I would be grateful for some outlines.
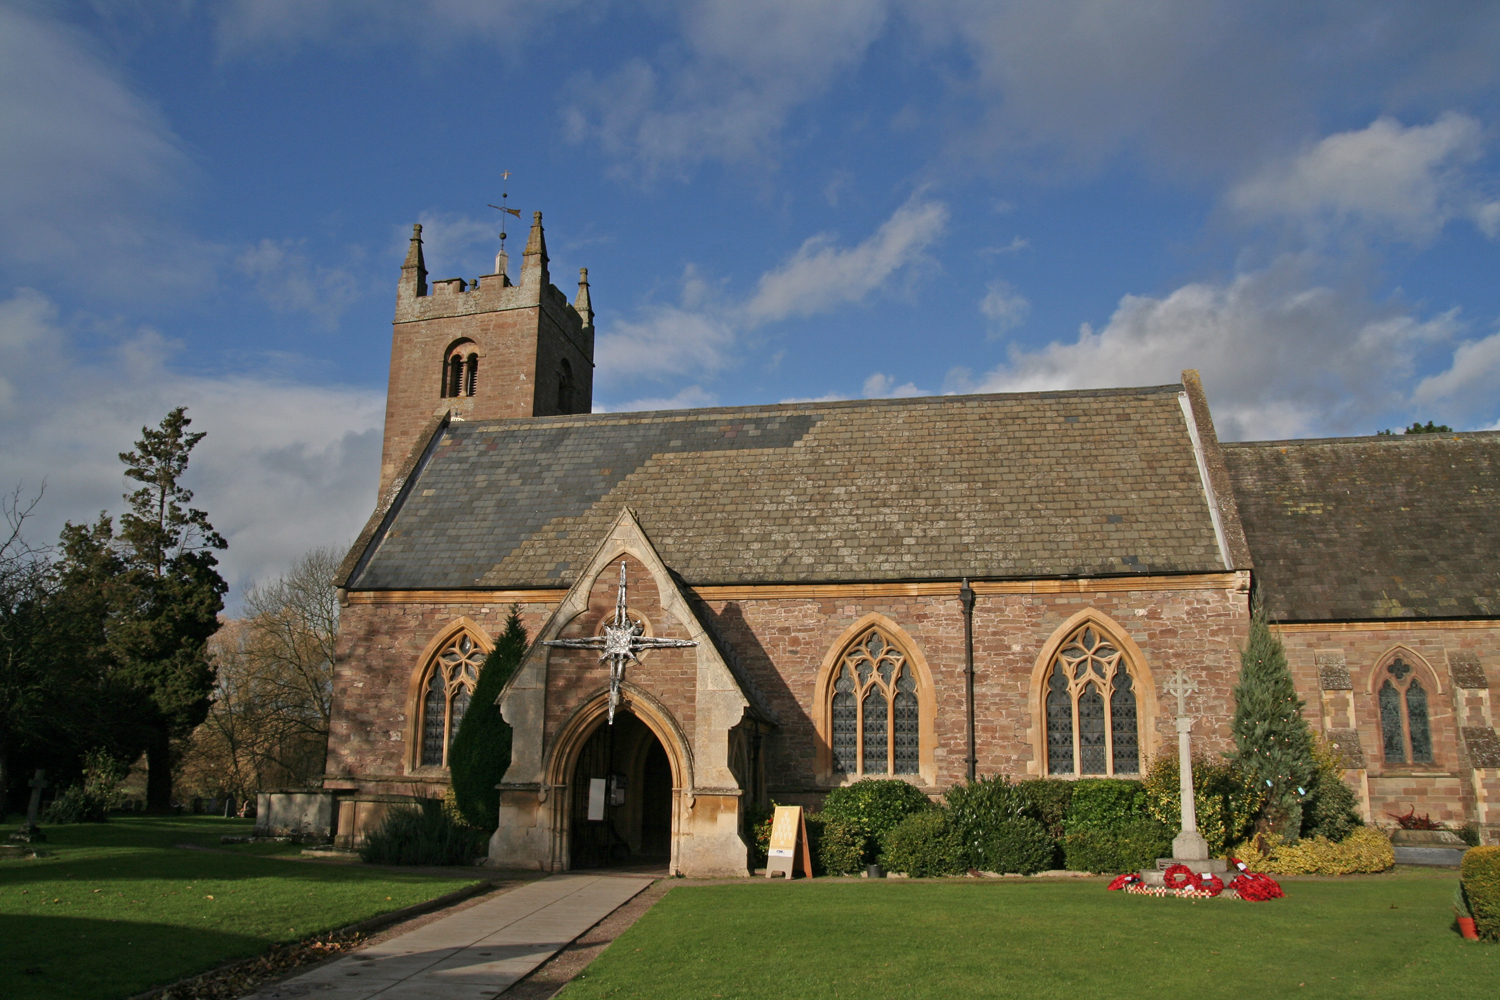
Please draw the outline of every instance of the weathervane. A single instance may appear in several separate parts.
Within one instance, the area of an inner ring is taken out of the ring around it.
[[[500,250],[497,256],[496,273],[505,273],[505,267],[508,262],[508,256],[505,250],[505,242],[507,238],[505,215],[513,216],[519,220],[521,215],[520,211],[508,208],[508,190],[504,190],[509,185],[503,182],[502,199],[502,205],[498,206],[489,203],[488,207],[494,208],[502,212],[502,227],[499,233],[500,245]],[[510,175],[508,170],[502,172],[502,181],[507,182]]]
[[[600,663],[608,661],[610,669],[608,720],[611,726],[619,702],[620,690],[626,666],[632,661],[638,662],[637,654],[648,649],[691,647],[698,645],[697,641],[644,637],[644,624],[629,617],[627,607],[626,563],[622,558],[616,608],[613,621],[605,623],[602,635],[587,638],[545,640],[542,644],[558,648],[601,650]]]

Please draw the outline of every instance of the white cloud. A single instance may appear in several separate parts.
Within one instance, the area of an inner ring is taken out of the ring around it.
[[[1418,242],[1429,240],[1452,218],[1469,217],[1491,237],[1500,223],[1500,203],[1482,196],[1468,167],[1481,157],[1486,142],[1482,123],[1466,115],[1448,112],[1429,125],[1405,127],[1390,117],[1381,117],[1364,129],[1330,135],[1285,160],[1268,165],[1230,191],[1227,203],[1250,217],[1287,217],[1318,231],[1333,227],[1380,233]]]
[[[341,316],[359,297],[358,284],[353,275],[346,270],[315,265],[297,250],[298,244],[293,241],[277,242],[264,238],[259,244],[241,253],[236,260],[236,267],[255,280],[257,291],[272,309],[278,312],[308,312],[329,329],[336,327]]]
[[[811,316],[860,302],[930,263],[924,251],[941,235],[949,214],[945,204],[913,198],[897,209],[871,236],[853,247],[839,248],[827,234],[809,238],[787,261],[761,276],[755,293],[743,302],[730,301],[692,266],[685,268],[677,305],[648,305],[635,320],[612,320],[603,326],[596,350],[597,384],[606,392],[634,379],[661,380],[679,376],[710,377],[736,365],[742,338],[747,330],[792,316]]]
[[[196,291],[212,285],[221,250],[189,235],[170,218],[196,182],[198,172],[161,114],[122,83],[117,73],[92,53],[89,41],[71,29],[9,7],[0,7],[0,146],[0,227],[9,235],[0,245],[0,259],[25,281],[67,281],[88,291],[137,297]]]
[[[596,350],[596,366],[602,381],[612,382],[638,378],[661,379],[673,376],[715,374],[730,365],[737,335],[726,321],[712,313],[659,304],[648,309],[640,320],[614,320],[599,338]]]
[[[0,372],[26,372],[26,378],[5,380],[0,405],[0,483],[34,488],[46,481],[46,495],[34,521],[33,542],[54,540],[63,520],[90,521],[103,509],[118,513],[126,483],[117,456],[176,405],[186,405],[195,430],[208,432],[194,453],[185,482],[231,545],[221,557],[221,570],[238,593],[251,580],[276,575],[312,545],[350,543],[374,505],[384,404],[380,393],[331,384],[309,385],[248,376],[212,378],[185,375],[166,366],[175,348],[149,330],[120,338],[94,362],[77,344],[49,298],[25,289],[0,304]]]
[[[910,382],[898,385],[895,379],[882,373],[877,372],[868,377],[862,385],[862,398],[904,398],[931,395]]]
[[[656,64],[636,57],[600,80],[587,73],[573,81],[574,98],[564,112],[566,131],[572,142],[595,141],[611,156],[637,162],[648,176],[678,172],[707,160],[741,165],[771,158],[792,110],[826,91],[836,77],[858,65],[870,44],[881,34],[887,18],[885,3],[850,3],[845,0],[712,0],[679,6],[681,45],[666,47]]]
[[[1440,402],[1445,408],[1466,393],[1484,392],[1470,410],[1473,419],[1489,419],[1500,404],[1500,371],[1490,361],[1496,346],[1485,342],[1455,356],[1466,374],[1415,385],[1419,368],[1447,356],[1463,330],[1454,310],[1423,319],[1398,306],[1373,307],[1357,292],[1310,283],[1303,262],[1288,257],[1267,270],[1239,275],[1226,284],[1193,283],[1163,297],[1125,296],[1104,329],[1082,326],[1077,339],[1032,350],[1012,348],[1008,362],[977,380],[956,379],[964,391],[1023,391],[1171,383],[1185,367],[1201,371],[1221,437],[1228,439],[1293,437],[1311,434],[1367,434],[1416,408],[1425,413]]]
[[[808,239],[786,263],[761,276],[756,294],[744,305],[744,315],[751,325],[798,316],[808,316],[828,311],[839,305],[861,301],[877,289],[887,285],[894,273],[924,261],[927,248],[940,237],[950,216],[946,205],[914,196],[867,239],[847,250],[833,246],[831,235],[821,234]]]
[[[980,248],[978,252],[983,255],[997,256],[1017,253],[1030,247],[1030,242],[1017,234],[1009,244],[1001,246],[990,246]]]
[[[996,279],[988,283],[986,293],[979,303],[979,310],[988,320],[988,338],[995,339],[1024,324],[1029,314],[1030,302],[1007,282]]]
[[[718,396],[696,385],[686,387],[669,397],[645,397],[606,408],[596,404],[593,412],[634,412],[711,407],[718,404]]]
[[[1413,394],[1414,403],[1431,411],[1426,417],[1462,427],[1496,417],[1496,397],[1500,390],[1500,331],[1479,340],[1464,342],[1454,351],[1452,364],[1446,371],[1422,379]]]
[[[239,56],[258,51],[293,51],[305,43],[330,42],[343,45],[414,41],[432,50],[477,40],[510,49],[518,48],[544,14],[565,13],[581,4],[581,0],[358,0],[229,0],[214,6],[220,50],[226,55]]]

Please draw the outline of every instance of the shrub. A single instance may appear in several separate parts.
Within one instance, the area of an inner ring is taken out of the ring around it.
[[[1003,821],[986,831],[976,848],[969,851],[968,865],[984,871],[1029,875],[1052,868],[1057,852],[1057,844],[1040,822],[1028,816],[1023,816]]]
[[[1468,847],[1472,847],[1479,846],[1481,838],[1479,825],[1473,823],[1467,823],[1457,828],[1455,832]]]
[[[908,815],[933,809],[933,804],[920,789],[901,779],[867,779],[832,790],[825,799],[821,812],[825,820],[838,822],[861,836],[864,854],[872,860],[881,838]]]
[[[85,753],[83,760],[84,768],[82,782],[65,788],[49,805],[44,814],[44,821],[57,824],[106,822],[110,809],[118,807],[123,797],[118,787],[128,773],[128,769],[102,748]]]
[[[518,607],[512,604],[503,634],[481,668],[471,700],[449,752],[451,785],[456,804],[469,826],[492,831],[498,824],[499,794],[497,786],[502,780],[511,760],[512,728],[503,720],[496,702],[504,686],[519,665],[527,650],[527,634],[521,624]]]
[[[468,865],[484,848],[486,838],[482,832],[455,824],[446,813],[440,799],[419,799],[409,805],[399,805],[389,810],[378,827],[367,835],[359,851],[362,860],[368,863],[396,865]]]
[[[1341,842],[1356,828],[1364,824],[1357,811],[1357,800],[1354,792],[1343,779],[1344,763],[1340,755],[1321,737],[1314,736],[1313,753],[1317,768],[1307,789],[1307,797],[1303,805],[1301,837],[1323,837],[1334,842]]]
[[[1076,781],[1064,827],[1066,832],[1071,833],[1087,829],[1114,830],[1148,816],[1146,792],[1142,781],[1126,779],[1085,779]]]
[[[1011,784],[1006,776],[985,776],[966,784],[955,785],[948,790],[944,797],[950,822],[961,844],[971,856],[980,851],[983,840],[1001,824],[1025,815],[1028,807],[1026,799],[1019,793],[1019,786]],[[971,864],[979,867],[971,858]]]
[[[1227,760],[1216,761],[1195,757],[1193,761],[1194,799],[1198,829],[1207,842],[1212,856],[1221,856],[1227,845],[1249,836],[1264,796],[1250,778]],[[1175,831],[1181,828],[1180,772],[1177,754],[1164,752],[1151,761],[1144,782],[1149,814]]]
[[[1473,847],[1465,852],[1461,865],[1461,877],[1463,889],[1480,935],[1492,939],[1500,939],[1500,847],[1494,846]]]
[[[1325,837],[1309,837],[1295,843],[1287,843],[1277,834],[1266,834],[1264,840],[1267,850],[1262,853],[1253,841],[1241,844],[1232,852],[1248,865],[1251,870],[1275,874],[1345,874],[1382,872],[1394,865],[1394,853],[1389,839],[1377,830],[1362,826],[1355,829],[1341,842],[1336,843]]]
[[[881,865],[891,871],[903,872],[912,877],[939,877],[963,873],[967,867],[964,849],[944,810],[930,810],[908,815],[882,838]]]
[[[1080,828],[1068,834],[1063,841],[1066,865],[1069,870],[1108,873],[1119,873],[1154,868],[1157,859],[1170,855],[1174,830],[1152,817],[1138,817],[1111,829],[1098,826]]]
[[[1021,781],[1015,786],[1018,794],[1026,804],[1026,813],[1042,824],[1052,838],[1059,839],[1065,832],[1064,825],[1070,806],[1076,782],[1056,779],[1034,778]]]
[[[827,818],[826,813],[805,813],[814,865],[814,873],[818,875],[839,876],[857,874],[863,866],[866,852],[866,838],[860,830],[840,820]]]
[[[753,867],[762,867],[767,863],[769,854],[769,842],[774,818],[775,802],[769,806],[753,805],[747,809],[746,820],[750,833]]]

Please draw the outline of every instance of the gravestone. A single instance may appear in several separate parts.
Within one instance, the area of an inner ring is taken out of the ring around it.
[[[1190,735],[1194,720],[1186,712],[1186,697],[1197,692],[1197,682],[1179,669],[1166,685],[1168,692],[1176,696],[1178,704],[1176,723],[1179,751],[1181,827],[1172,844],[1173,857],[1158,859],[1156,869],[1139,873],[1146,885],[1164,885],[1164,870],[1176,864],[1184,864],[1195,873],[1223,875],[1229,869],[1226,860],[1210,858],[1208,844],[1197,828],[1193,780]]]
[[[43,842],[47,839],[36,822],[42,791],[48,784],[45,779],[45,771],[39,768],[28,784],[32,788],[26,821],[19,832],[10,835],[10,840],[24,843]]]

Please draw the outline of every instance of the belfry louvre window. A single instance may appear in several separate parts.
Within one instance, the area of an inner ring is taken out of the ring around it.
[[[442,649],[434,659],[423,687],[420,766],[447,766],[448,752],[469,704],[485,654],[468,634],[462,634]]]
[[[1433,763],[1433,751],[1428,706],[1428,695],[1412,666],[1397,656],[1380,671],[1383,676],[1378,694],[1385,763]]]
[[[1122,651],[1095,625],[1085,625],[1065,640],[1050,668],[1045,689],[1048,774],[1120,775],[1140,773],[1138,700],[1133,677]]]
[[[839,660],[833,684],[829,717],[833,771],[849,775],[918,774],[920,769],[919,706],[915,676],[904,652],[875,627],[864,633]]]
[[[472,350],[473,344],[462,344],[450,351],[444,363],[441,394],[443,398],[473,397],[477,391],[479,357]]]

